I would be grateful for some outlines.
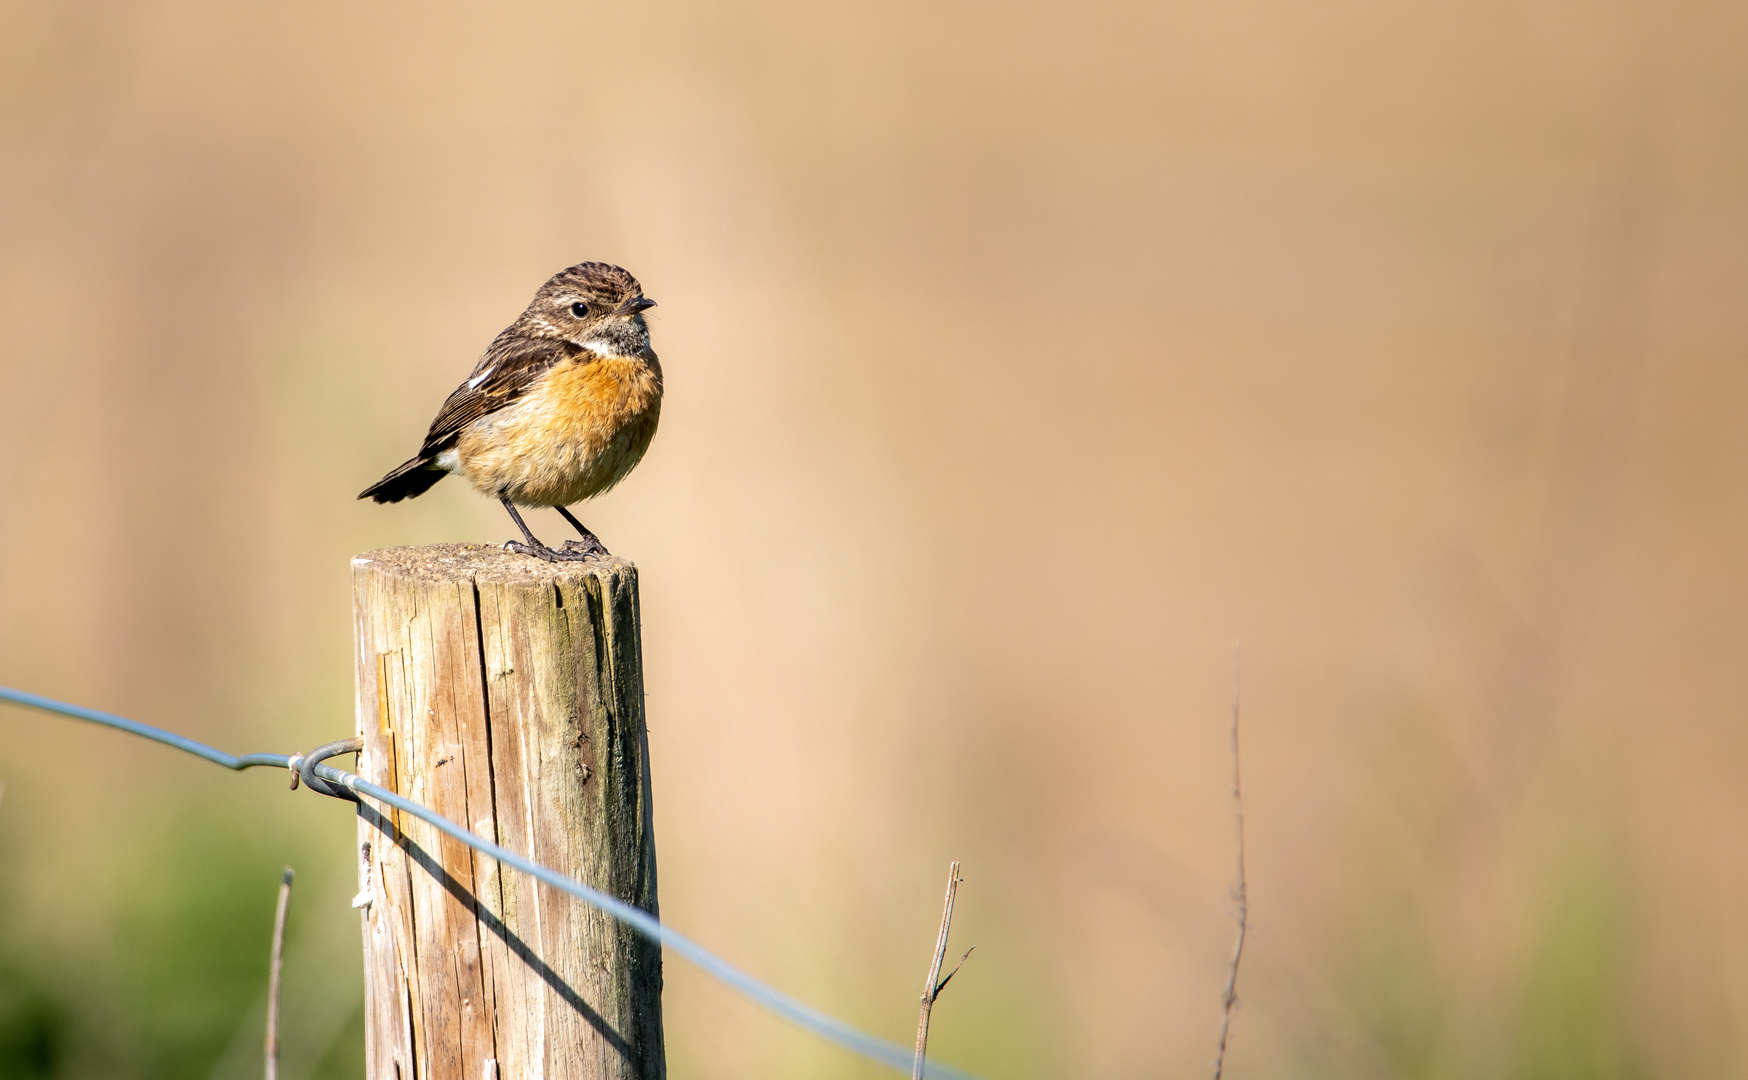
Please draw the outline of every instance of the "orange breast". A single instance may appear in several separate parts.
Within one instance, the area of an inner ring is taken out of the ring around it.
[[[622,479],[639,462],[653,437],[659,417],[662,383],[659,362],[653,357],[600,357],[585,354],[556,368],[512,406],[475,421],[456,443],[462,472],[483,492],[525,505],[567,505],[604,492]]]

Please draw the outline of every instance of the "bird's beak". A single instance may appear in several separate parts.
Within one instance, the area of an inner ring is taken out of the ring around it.
[[[617,313],[623,315],[633,315],[655,306],[657,302],[643,297],[638,297],[627,300],[619,306]]]

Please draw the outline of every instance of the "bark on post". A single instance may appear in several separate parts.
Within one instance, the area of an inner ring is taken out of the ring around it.
[[[445,545],[372,551],[352,562],[361,773],[510,848],[654,913],[657,895],[641,667],[636,569],[623,559],[553,565],[496,549]],[[416,819],[381,812],[367,802],[360,810],[358,846],[367,1002],[367,1077],[378,1080],[663,1080],[660,950],[605,915],[478,854]]]

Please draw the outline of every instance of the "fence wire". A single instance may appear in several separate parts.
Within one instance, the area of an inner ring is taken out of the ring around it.
[[[707,974],[761,1006],[812,1033],[878,1063],[909,1074],[913,1065],[913,1051],[866,1033],[797,1000],[747,974],[661,922],[647,912],[484,839],[422,805],[360,777],[315,760],[338,744],[331,744],[305,755],[262,753],[234,755],[176,733],[116,715],[0,685],[0,700],[101,725],[166,745],[234,771],[263,767],[299,770],[355,795],[365,796],[419,818],[474,849],[605,912],[645,936],[689,960]],[[942,1080],[981,1080],[977,1075],[930,1060],[924,1075]],[[321,794],[325,785],[307,784]]]

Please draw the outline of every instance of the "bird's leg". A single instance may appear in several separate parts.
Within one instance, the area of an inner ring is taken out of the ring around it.
[[[581,535],[582,541],[566,541],[563,546],[566,551],[580,552],[591,555],[607,556],[611,554],[597,536],[594,534],[563,506],[554,507]]]
[[[501,502],[527,540],[526,544],[514,541],[505,542],[504,548],[547,561],[579,561],[590,556],[570,551],[556,551],[546,546],[534,536],[512,503],[506,498],[500,497]]]

